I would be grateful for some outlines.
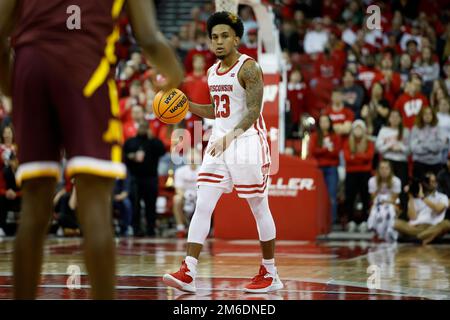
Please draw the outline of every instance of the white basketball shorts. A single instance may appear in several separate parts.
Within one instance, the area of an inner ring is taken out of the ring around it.
[[[260,197],[265,197],[268,193],[267,181],[270,167],[270,157],[269,146],[265,137],[259,134],[242,136],[232,141],[226,151],[221,155],[217,157],[212,156],[205,151],[202,164],[197,180],[197,185],[205,185],[217,187],[225,189],[225,193],[230,193],[234,188],[237,192],[239,197],[243,198]],[[216,137],[211,137],[206,150],[215,141]]]

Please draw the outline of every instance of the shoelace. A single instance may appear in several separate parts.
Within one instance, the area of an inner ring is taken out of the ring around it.
[[[181,267],[179,271],[176,272],[177,275],[182,275],[188,273],[186,272],[190,272],[190,271],[185,262],[183,262]]]
[[[265,275],[267,274],[267,271],[261,266],[258,274],[252,278],[252,282],[258,282],[263,280]]]

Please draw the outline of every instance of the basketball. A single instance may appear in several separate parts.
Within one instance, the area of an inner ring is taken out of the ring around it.
[[[178,89],[175,88],[164,92],[160,91],[156,94],[153,103],[153,110],[155,115],[163,122],[169,124],[175,124],[180,122],[185,116],[188,110],[188,99],[184,93]]]

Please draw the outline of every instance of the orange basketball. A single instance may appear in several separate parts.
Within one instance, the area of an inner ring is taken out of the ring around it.
[[[174,88],[164,92],[160,91],[156,94],[153,103],[153,110],[155,115],[163,122],[169,124],[174,124],[178,123],[183,120],[188,110],[188,106],[189,104],[188,99],[184,93],[178,89]]]

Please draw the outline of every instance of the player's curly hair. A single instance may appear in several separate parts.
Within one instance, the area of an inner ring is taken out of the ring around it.
[[[220,11],[222,12],[217,12],[210,16],[207,21],[207,30],[209,38],[211,39],[213,27],[219,24],[224,24],[230,26],[235,32],[237,37],[242,38],[244,28],[243,24],[241,20],[237,15],[230,12],[224,11]]]

